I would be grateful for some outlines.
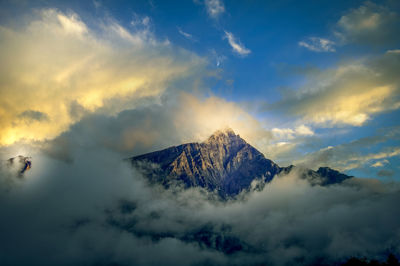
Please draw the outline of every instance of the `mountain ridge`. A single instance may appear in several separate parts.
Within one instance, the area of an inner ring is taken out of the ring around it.
[[[160,183],[167,187],[175,183],[182,183],[187,187],[194,187],[199,186],[211,191],[217,191],[223,197],[228,197],[238,195],[243,189],[248,189],[254,180],[261,179],[267,183],[271,181],[278,174],[291,172],[294,168],[300,169],[294,166],[284,167],[280,167],[271,160],[266,158],[263,154],[244,140],[231,129],[229,128],[223,130],[218,130],[202,143],[195,142],[183,144],[129,158],[133,166],[152,181]],[[326,167],[317,170],[305,169],[301,171],[301,177],[307,179],[314,185],[328,185],[342,182],[351,177],[334,170]]]

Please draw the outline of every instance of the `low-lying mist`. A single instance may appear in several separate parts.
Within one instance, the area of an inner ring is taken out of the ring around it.
[[[73,152],[73,161],[60,161],[38,151],[33,153],[33,167],[14,183],[7,166],[1,165],[1,185],[9,188],[1,190],[0,201],[1,220],[0,265],[222,265],[300,265],[340,263],[353,256],[384,260],[389,253],[400,254],[400,210],[397,205],[400,200],[400,190],[398,184],[385,184],[375,180],[351,179],[342,184],[324,187],[311,185],[295,173],[277,177],[262,189],[240,194],[236,200],[220,201],[215,194],[198,188],[185,189],[177,187],[166,190],[162,186],[151,185],[116,153],[103,149],[92,149],[76,148]]]

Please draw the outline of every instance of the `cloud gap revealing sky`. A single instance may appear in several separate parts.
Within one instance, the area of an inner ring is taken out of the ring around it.
[[[49,219],[47,214],[31,214],[29,208],[40,209],[40,195],[49,201],[61,194],[75,191],[85,203],[76,210],[56,211],[44,232],[39,241],[44,246],[58,238],[68,242],[55,248],[55,255],[48,261],[55,263],[67,256],[61,250],[74,254],[68,262],[86,265],[133,265],[149,265],[167,261],[173,264],[176,250],[170,247],[173,256],[168,257],[168,246],[180,247],[191,255],[181,264],[255,264],[267,261],[273,265],[297,262],[306,266],[324,258],[327,264],[375,249],[384,255],[399,252],[398,241],[389,237],[386,229],[370,238],[362,227],[374,227],[367,209],[391,222],[380,220],[375,223],[383,228],[386,224],[399,236],[398,218],[384,211],[396,212],[391,200],[397,200],[400,177],[400,0],[369,1],[234,1],[212,0],[166,1],[159,0],[23,1],[0,1],[0,193],[1,209],[12,217],[13,211],[20,208],[20,214],[35,216],[36,223]],[[346,187],[315,187],[298,180],[291,174],[273,182],[250,195],[241,195],[240,201],[228,206],[210,200],[209,192],[192,188],[194,201],[186,190],[175,203],[173,193],[158,186],[152,189],[144,180],[143,174],[124,165],[124,159],[192,142],[204,143],[215,131],[231,129],[264,156],[283,168],[292,165],[317,172],[320,167],[328,167],[358,179]],[[205,229],[220,236],[221,232],[232,241],[239,241],[244,253],[234,259],[216,248],[200,246],[187,233]],[[284,217],[300,223],[301,232],[287,231],[270,239],[250,232],[254,223],[240,219],[232,224],[227,218],[234,220],[239,209],[251,216],[258,211],[276,215],[268,222],[262,214],[254,219],[272,234]],[[314,215],[318,224],[339,215],[331,235],[324,235],[325,226],[317,227],[318,238],[308,238],[310,218],[296,212],[297,205]],[[86,247],[91,253],[83,260],[85,238],[93,240],[94,232],[102,232],[108,241],[119,239],[119,249],[98,245]],[[355,233],[368,247],[355,243],[346,219],[354,209],[369,222],[357,220]],[[27,246],[33,246],[37,236],[28,229],[41,230],[39,224],[29,227],[21,220],[17,224],[24,228],[17,235],[22,239],[27,235]],[[54,202],[62,206],[75,206],[77,201],[67,196]],[[122,246],[124,242],[140,247],[132,258]],[[197,203],[202,217],[187,218],[189,209]],[[57,232],[60,227],[73,231],[87,226],[88,230],[67,238],[67,231]],[[306,257],[305,252],[320,245],[325,248],[323,252]],[[0,264],[12,265],[13,258],[0,252]],[[392,249],[376,247],[371,239],[386,241]],[[273,197],[272,188],[288,193],[288,198]],[[128,211],[129,220],[119,208],[125,203],[136,211]],[[309,206],[319,199],[329,207],[325,215],[321,205]],[[177,209],[170,215],[160,210],[163,200],[167,200],[165,209]],[[154,239],[171,238],[147,245],[142,236]],[[155,216],[167,220],[166,230],[160,227]],[[305,193],[310,194],[296,205],[294,198]],[[10,218],[1,225],[1,232],[15,220]],[[145,229],[139,219],[149,220],[149,230]],[[272,200],[271,206],[261,207],[262,200]],[[161,257],[139,256],[157,251]],[[25,250],[40,265],[44,261]],[[346,252],[337,248],[344,242],[348,244]],[[120,176],[114,187],[109,177]],[[335,193],[343,195],[343,201],[333,199]],[[57,209],[47,202],[44,211]],[[127,220],[133,223],[131,230],[126,228]],[[281,254],[286,254],[288,261],[281,261]],[[29,170],[21,172],[29,160]],[[143,203],[155,197],[156,203]],[[19,240],[11,241],[17,250]],[[201,219],[202,229],[194,226]],[[103,223],[111,226],[104,233]],[[268,260],[263,254],[272,253]],[[294,242],[297,248],[288,249]],[[181,220],[185,230],[178,226]],[[21,259],[19,265],[27,262]]]

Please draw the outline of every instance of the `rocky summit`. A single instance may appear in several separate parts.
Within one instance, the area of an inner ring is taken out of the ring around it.
[[[260,179],[265,182],[270,182],[278,173],[289,173],[295,169],[301,172],[301,176],[309,180],[314,184],[323,185],[327,185],[341,182],[350,177],[327,167],[315,171],[308,169],[301,169],[291,166],[282,168],[267,158],[260,152],[244,140],[231,129],[216,132],[205,141],[201,143],[188,143],[130,158],[132,165],[153,182],[157,182],[162,184],[166,187],[179,183],[183,184],[187,187],[193,187],[197,186],[205,188],[211,191],[216,191],[223,197],[227,197],[236,195],[245,189],[249,188],[253,180]]]

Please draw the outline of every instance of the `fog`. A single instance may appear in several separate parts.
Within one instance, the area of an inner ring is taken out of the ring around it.
[[[0,261],[2,265],[202,265],[255,265],[259,264],[278,265],[290,265],[329,264],[341,262],[353,256],[363,256],[383,260],[389,253],[400,254],[400,211],[397,205],[400,199],[399,184],[383,184],[376,180],[360,179],[349,180],[343,184],[326,187],[312,186],[305,180],[298,178],[296,173],[277,177],[260,191],[254,190],[248,193],[242,193],[237,199],[221,202],[215,194],[199,189],[185,189],[177,187],[167,190],[160,186],[150,184],[126,162],[122,160],[120,154],[99,146],[96,150],[76,147],[71,151],[72,161],[58,160],[39,150],[33,150],[33,167],[17,182],[10,182],[12,175],[9,168],[3,165],[1,169],[2,184],[8,184],[9,189],[1,191],[0,201],[1,221]]]

